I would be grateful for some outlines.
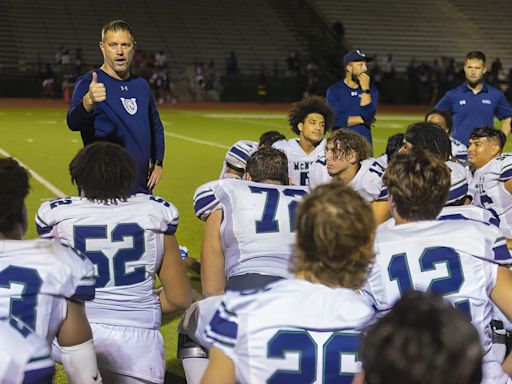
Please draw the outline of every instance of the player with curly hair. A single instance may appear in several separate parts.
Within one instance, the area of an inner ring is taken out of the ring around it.
[[[326,142],[324,138],[325,133],[332,128],[334,116],[333,112],[322,97],[316,96],[311,96],[293,104],[288,116],[288,120],[292,131],[299,136],[299,138],[277,141],[271,147],[281,150],[287,155],[288,159],[289,174],[292,184],[297,185],[309,185],[309,170],[311,165],[320,157],[324,154]]]

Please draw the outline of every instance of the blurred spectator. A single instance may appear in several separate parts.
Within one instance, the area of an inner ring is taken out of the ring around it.
[[[71,63],[71,57],[70,57],[68,49],[64,49],[60,58],[62,66],[69,66]]]
[[[387,57],[382,66],[383,79],[393,79],[395,76],[395,65],[394,61],[393,56],[390,52]]]
[[[215,62],[211,58],[209,62],[208,60],[208,64],[205,69],[204,74],[206,85],[206,91],[210,91],[217,87],[216,86],[217,82],[217,72],[215,69]]]
[[[154,91],[154,95],[155,99],[160,104],[167,100],[167,96],[169,89],[169,83],[168,79],[167,74],[164,68],[157,66],[155,71],[150,79],[150,83]]]
[[[332,28],[333,31],[337,40],[342,42],[345,36],[345,29],[343,23],[339,21],[337,21],[333,23]]]
[[[140,49],[136,49],[136,50],[133,57],[132,64],[135,67],[141,68],[142,67],[146,67],[147,65],[147,61],[146,54]]]
[[[165,68],[167,67],[167,57],[163,50],[162,50],[155,52],[155,56],[154,63],[156,67]]]
[[[50,64],[46,64],[45,70],[43,74],[43,79],[42,83],[43,93],[44,97],[49,98],[53,98],[54,94],[54,73],[52,69]]]
[[[425,62],[420,65],[417,71],[418,87],[419,103],[423,105],[429,105],[431,99],[432,89],[430,79],[431,81],[430,70],[430,66]]]
[[[406,69],[409,86],[409,99],[412,104],[417,104],[419,100],[418,79],[417,72],[418,66],[415,57],[412,57]]]
[[[204,63],[200,62],[196,62],[195,65],[195,80],[196,84],[199,89],[204,90],[206,87],[206,83],[204,75]]]
[[[262,104],[266,104],[267,100],[267,83],[266,72],[264,64],[260,64],[260,70],[258,83],[257,92],[257,97],[258,103]]]
[[[227,76],[231,78],[237,77],[238,73],[238,66],[237,59],[236,55],[234,51],[231,51],[226,61],[226,68]]]
[[[322,92],[321,91],[319,85],[319,80],[318,69],[315,63],[309,61],[306,68],[306,89],[303,95],[305,97],[316,95],[320,96]]]
[[[75,72],[76,76],[80,76],[82,73],[82,67],[84,63],[83,62],[82,49],[80,48],[76,48],[75,53]]]
[[[61,45],[55,54],[55,63],[58,64],[62,64],[62,56],[65,50],[66,49],[62,46]]]
[[[288,72],[289,76],[293,77],[294,76],[299,77],[301,73],[300,64],[300,53],[296,51],[295,51],[288,56],[286,60]]]
[[[501,83],[506,82],[507,78],[505,73],[503,69],[503,66],[500,60],[500,58],[496,58],[491,65],[491,70],[486,79],[490,84],[498,88],[500,88]]]

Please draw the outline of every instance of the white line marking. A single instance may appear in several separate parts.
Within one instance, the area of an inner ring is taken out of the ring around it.
[[[203,117],[211,118],[226,119],[282,119],[286,118],[286,114],[269,114],[261,113],[263,114],[249,113],[211,113],[202,114]]]
[[[34,178],[50,191],[60,198],[67,196],[67,195],[45,179],[36,172],[20,161],[19,159],[15,158],[21,166],[22,166],[27,169]],[[0,149],[0,154],[6,157],[14,157],[10,154],[1,148]]]
[[[229,146],[222,144],[219,143],[202,140],[189,137],[174,133],[166,132],[164,132],[166,136],[168,136],[196,143],[210,146],[223,149],[229,149]]]
[[[404,115],[384,114],[377,114],[376,117],[377,121],[381,120],[390,121],[388,120],[407,121],[423,121],[424,119],[424,115],[410,114],[412,115]]]

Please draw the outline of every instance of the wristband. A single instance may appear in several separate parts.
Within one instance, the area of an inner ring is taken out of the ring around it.
[[[163,162],[160,160],[156,160],[154,164],[154,165],[159,166],[163,168]]]
[[[368,89],[364,90],[363,88],[361,92],[365,94],[370,94],[370,90]]]

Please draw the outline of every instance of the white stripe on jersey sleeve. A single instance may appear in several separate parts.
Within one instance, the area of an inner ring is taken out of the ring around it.
[[[235,349],[238,335],[238,320],[236,314],[231,310],[227,306],[225,297],[220,303],[212,319],[206,329],[206,338],[211,344],[224,352],[228,357],[234,361],[236,361]]]
[[[155,206],[152,209],[153,214],[156,215],[158,211],[158,216],[156,216],[156,222],[158,222],[159,227],[154,229],[159,230],[166,234],[173,235],[176,233],[178,226],[179,218],[179,214],[177,208],[173,204],[158,196],[146,195],[153,204]]]
[[[39,208],[35,218],[36,228],[39,237],[44,238],[54,238],[54,227],[56,223],[53,215],[51,211],[50,202],[44,202]]]
[[[197,188],[194,195],[194,210],[197,217],[202,221],[206,221],[211,213],[219,209],[220,207],[220,202],[216,197],[214,191],[215,187],[219,180],[214,180],[216,181],[209,182]]]

